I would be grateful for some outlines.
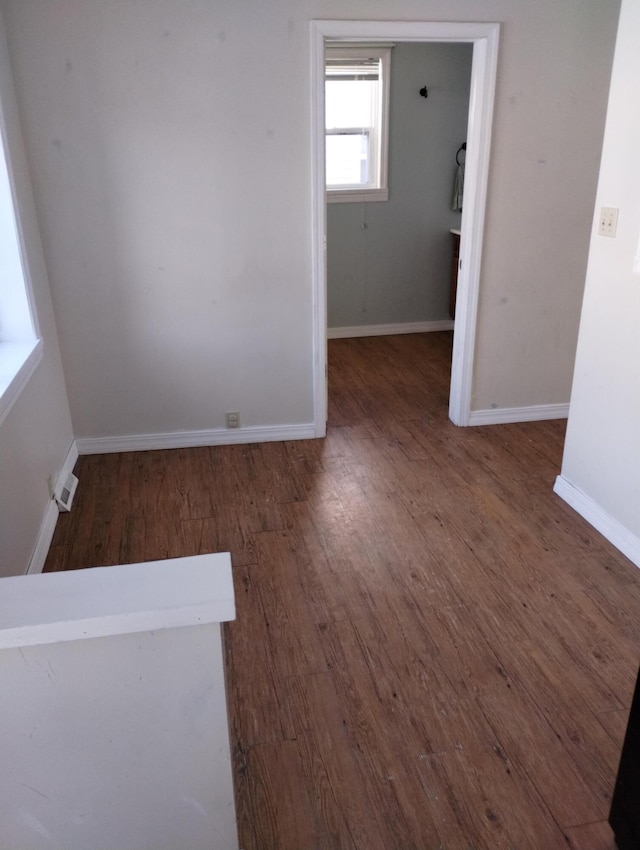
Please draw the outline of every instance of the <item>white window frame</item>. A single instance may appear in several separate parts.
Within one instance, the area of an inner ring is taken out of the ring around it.
[[[326,203],[351,203],[387,201],[389,196],[388,181],[388,151],[391,50],[391,45],[361,45],[353,46],[337,43],[327,45],[325,51],[325,69],[327,58],[351,60],[376,58],[380,63],[380,78],[377,127],[371,128],[371,161],[375,175],[374,185],[367,187],[326,187]],[[345,128],[341,131],[357,130],[360,134],[363,128]],[[325,135],[331,135],[337,131],[325,128]]]
[[[0,220],[2,245],[0,249],[0,359],[0,425],[43,358],[43,347],[33,302],[23,234],[19,214],[15,184],[10,155],[4,109],[0,100]]]

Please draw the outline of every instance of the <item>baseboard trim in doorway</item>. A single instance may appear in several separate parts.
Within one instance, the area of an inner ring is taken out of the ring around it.
[[[562,475],[557,475],[554,486],[554,492],[599,532],[614,546],[638,567],[640,567],[640,539],[626,527],[608,513],[589,496],[577,488]]]
[[[81,455],[194,447],[239,444],[247,444],[263,442],[312,439],[318,436],[312,422],[303,424],[266,427],[243,427],[236,429],[218,429],[174,432],[154,434],[141,434],[106,437],[90,437],[77,439],[78,450]]]
[[[509,408],[500,408],[484,410],[475,410],[470,413],[469,425],[474,426],[548,420],[555,419],[564,419],[568,418],[569,406],[568,402],[560,404],[538,405]]]
[[[327,328],[327,339],[352,338],[404,334],[410,334],[451,330],[455,327],[453,320],[440,320],[434,321],[403,323],[339,327]]]

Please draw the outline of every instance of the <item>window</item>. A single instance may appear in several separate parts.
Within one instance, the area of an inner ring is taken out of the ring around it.
[[[37,336],[34,318],[30,304],[22,257],[21,243],[15,209],[7,150],[4,117],[0,111],[0,228],[0,423],[17,398],[42,357],[42,344]]]
[[[326,48],[325,71],[326,188],[328,202],[384,201],[388,199],[387,164],[390,47],[366,47],[330,46]]]

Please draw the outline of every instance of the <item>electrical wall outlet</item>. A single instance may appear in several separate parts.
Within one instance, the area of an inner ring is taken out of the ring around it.
[[[600,213],[598,234],[602,236],[614,238],[616,234],[618,214],[619,210],[616,208],[602,207]]]
[[[231,429],[235,429],[240,427],[240,414],[236,411],[231,412],[227,412],[225,415],[226,424],[226,428]]]

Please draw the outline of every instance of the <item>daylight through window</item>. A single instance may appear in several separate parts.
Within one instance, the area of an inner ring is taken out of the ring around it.
[[[26,267],[23,263],[22,248],[10,174],[10,163],[7,150],[4,116],[0,107],[0,424],[6,416],[42,357],[42,342],[38,339],[35,318],[31,305],[26,276]]]
[[[360,201],[365,200],[379,201],[388,199],[387,168],[388,113],[388,91],[391,48],[351,47],[327,47],[325,69],[326,186],[328,202]]]

